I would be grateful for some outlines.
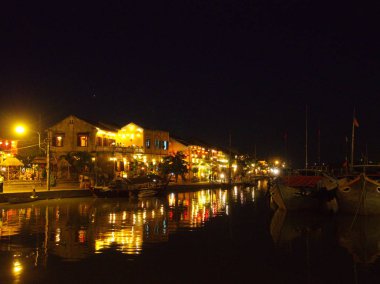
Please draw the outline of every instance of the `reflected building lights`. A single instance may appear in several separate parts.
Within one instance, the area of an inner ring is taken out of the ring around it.
[[[14,260],[13,263],[12,271],[13,275],[17,278],[21,275],[23,268],[22,263],[18,260]]]
[[[177,222],[172,224],[173,230],[177,227],[186,227],[195,228],[201,226],[211,218],[219,214],[224,214],[227,200],[227,191],[223,190],[202,190],[197,192],[179,193],[175,195],[171,193],[168,197],[168,202],[170,207],[169,216],[169,220]]]
[[[55,243],[59,244],[57,243],[59,243],[61,239],[60,240],[61,230],[60,228],[57,228],[55,234]]]
[[[17,239],[27,239],[26,232],[40,235],[44,234],[45,238],[36,248],[33,244],[33,265],[41,264],[45,265],[48,254],[55,255],[67,260],[76,261],[85,258],[94,253],[102,253],[107,250],[117,250],[124,254],[141,254],[145,244],[156,243],[168,241],[170,234],[182,228],[192,229],[204,226],[212,217],[230,215],[229,199],[235,195],[244,201],[254,198],[254,191],[242,191],[236,187],[231,191],[219,189],[171,193],[164,200],[155,198],[142,200],[127,200],[118,202],[116,207],[112,200],[99,201],[99,204],[94,205],[87,200],[70,201],[64,202],[60,201],[55,206],[53,202],[37,205],[27,205],[20,209],[9,208],[1,211],[0,236],[11,236],[19,234],[23,237]]]

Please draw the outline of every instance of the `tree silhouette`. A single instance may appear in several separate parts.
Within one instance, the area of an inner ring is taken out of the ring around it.
[[[177,152],[173,157],[173,155],[167,156],[163,158],[163,162],[159,165],[159,170],[162,175],[166,178],[168,178],[168,175],[172,174],[176,175],[175,176],[176,183],[178,180],[178,176],[181,175],[184,181],[185,179],[184,174],[188,172],[187,163],[185,160],[186,156],[181,152]]]

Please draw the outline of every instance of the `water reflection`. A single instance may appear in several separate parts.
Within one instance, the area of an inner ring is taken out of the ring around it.
[[[226,214],[226,207],[228,200],[227,190],[202,190],[195,192],[190,192],[170,193],[168,197],[169,209],[169,229],[171,233],[181,228],[195,228],[203,226],[209,219],[218,215]]]
[[[201,190],[193,192],[170,193],[165,199],[154,198],[137,200],[119,199],[72,199],[45,201],[40,201],[23,205],[3,205],[0,212],[0,250],[13,252],[20,255],[32,255],[36,259],[35,265],[44,264],[48,254],[57,256],[69,261],[73,261],[82,259],[93,253],[101,253],[110,248],[126,254],[140,254],[144,245],[167,241],[170,233],[182,228],[194,229],[202,226],[213,217],[226,214],[228,202],[228,190]],[[16,262],[15,271],[21,272],[20,262]],[[244,191],[243,195],[251,195],[253,200],[253,193]]]
[[[325,220],[324,216],[314,212],[291,212],[284,210],[278,209],[273,216],[271,224],[271,233],[275,243],[279,243],[290,242],[299,238],[307,236],[315,238],[319,238],[321,234],[323,225]]]
[[[326,222],[328,216],[319,214],[314,212],[294,212],[278,209],[274,214],[271,221],[270,227],[270,231],[272,238],[274,242],[278,247],[287,248],[291,248],[293,242],[298,242],[303,239],[307,241],[313,240],[317,240],[321,238],[323,231],[323,227]]]
[[[337,217],[337,228],[339,244],[347,250],[352,256],[355,263],[369,264],[375,262],[378,258],[380,254],[380,227],[379,216],[364,216],[360,215],[356,216],[352,215],[341,215]]]
[[[94,245],[95,252],[100,253],[105,249],[112,247],[123,253],[130,254],[140,254],[141,252],[143,243],[148,243],[165,241],[168,239],[167,224],[167,215],[164,208],[164,200],[154,199],[148,199],[135,202],[129,201],[119,202],[115,204],[111,202],[105,203],[101,200],[101,209],[97,208],[96,212],[93,213],[92,226],[93,231],[90,231],[90,236],[95,235]]]
[[[241,204],[254,202],[257,194],[255,188],[236,188],[232,190],[225,190],[219,189],[169,193],[165,198],[149,198],[136,200],[120,199],[99,199],[93,198],[71,199],[39,201],[32,203],[13,205],[0,204],[0,258],[8,263],[0,267],[1,276],[5,274],[4,269],[16,282],[27,271],[26,267],[46,267],[51,257],[65,261],[80,261],[93,255],[111,251],[136,256],[142,253],[146,248],[169,240],[169,235],[175,233],[179,230],[194,230],[203,226],[214,217],[221,216],[228,216],[231,204]]]

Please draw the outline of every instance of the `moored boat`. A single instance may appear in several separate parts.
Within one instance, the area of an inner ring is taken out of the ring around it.
[[[22,203],[26,203],[33,202],[39,200],[38,196],[32,196],[28,197],[12,197],[8,198],[8,203],[15,204]]]
[[[284,210],[310,210],[325,208],[333,210],[335,208],[329,208],[329,202],[334,199],[334,190],[337,186],[337,180],[322,171],[314,170],[293,170],[277,178],[274,182],[270,190],[271,196],[271,206],[274,206]]]
[[[357,169],[361,167],[362,171],[346,176],[340,179],[338,188],[336,192],[339,211],[349,213],[361,215],[376,215],[380,214],[380,166],[376,166],[363,165],[354,168]]]
[[[145,189],[147,190],[142,190],[137,193],[137,196],[140,198],[149,197],[157,195],[157,191],[155,190]]]
[[[109,186],[105,187],[98,187],[96,186],[92,189],[95,196],[99,197],[118,198],[116,197],[124,198],[136,196],[143,197],[148,196],[152,196],[164,193],[169,182],[156,175],[146,175],[148,176],[140,177],[114,180]]]

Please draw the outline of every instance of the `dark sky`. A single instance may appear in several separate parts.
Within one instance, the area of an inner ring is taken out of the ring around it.
[[[295,165],[301,166],[304,162],[305,134],[305,106],[308,104],[309,162],[317,160],[317,135],[319,127],[321,134],[321,160],[327,162],[342,162],[345,155],[345,136],[351,137],[352,114],[355,106],[360,126],[357,130],[357,158],[368,149],[369,158],[380,162],[379,107],[380,81],[379,8],[367,6],[359,2],[351,6],[347,2],[323,4],[319,1],[270,1],[116,1],[88,2],[52,1],[42,4],[32,1],[2,4],[0,19],[1,28],[0,55],[0,116],[3,130],[16,118],[38,121],[39,115],[46,126],[72,113],[87,119],[124,124],[133,121],[145,126],[168,130],[175,135],[185,137],[191,136],[219,145],[228,145],[228,133],[232,132],[232,146],[243,152],[253,153],[256,144],[259,159],[285,155],[284,133],[288,138],[288,155]]]

